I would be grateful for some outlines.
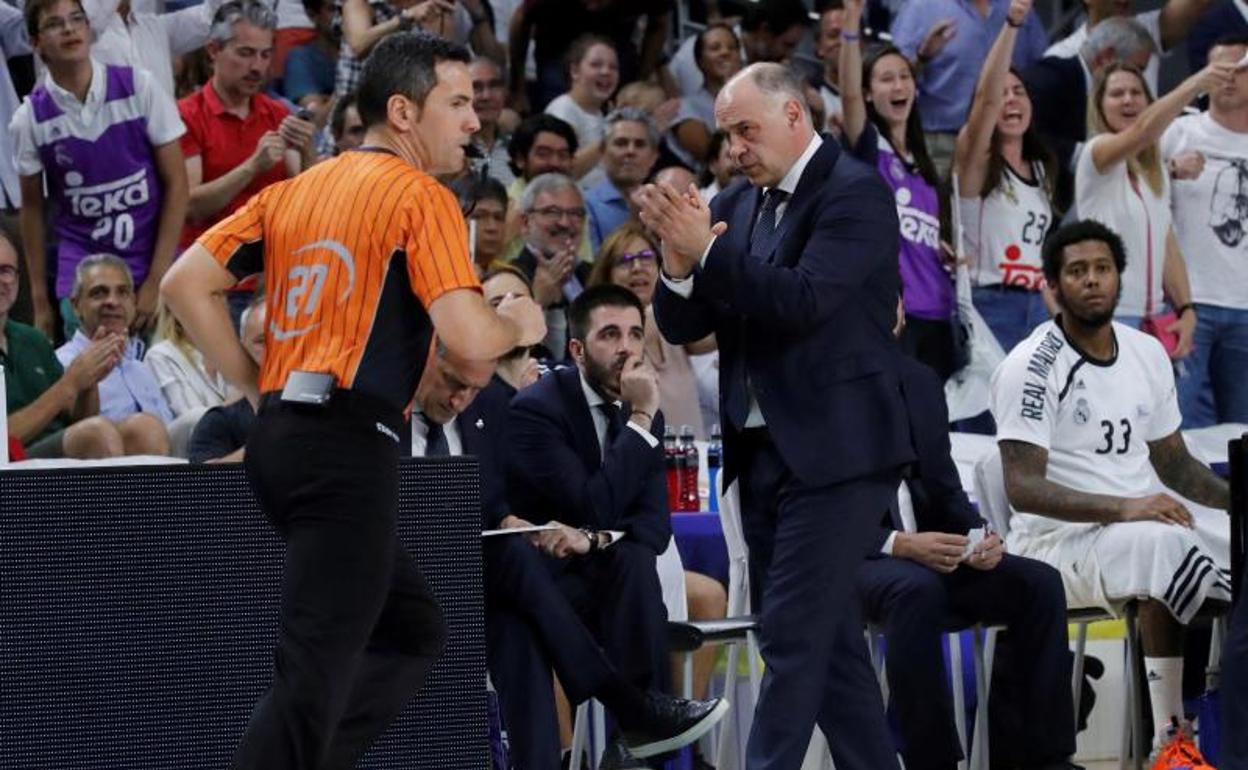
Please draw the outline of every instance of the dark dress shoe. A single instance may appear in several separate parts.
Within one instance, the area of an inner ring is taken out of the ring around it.
[[[727,713],[728,703],[723,697],[701,701],[681,699],[662,694],[648,693],[647,698],[647,709],[640,722],[641,728],[624,732],[623,736],[633,755],[640,757],[649,757],[674,751],[698,739],[709,730]]]

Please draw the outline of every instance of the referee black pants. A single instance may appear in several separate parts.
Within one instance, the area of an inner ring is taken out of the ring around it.
[[[352,767],[417,690],[445,644],[446,631],[441,612],[414,561],[397,539],[398,447],[396,438],[402,428],[401,415],[365,396],[340,390],[326,408],[296,407],[266,395],[247,446],[245,467],[263,512],[287,543],[279,630],[272,687],[258,702],[232,766],[250,770],[338,770]]]

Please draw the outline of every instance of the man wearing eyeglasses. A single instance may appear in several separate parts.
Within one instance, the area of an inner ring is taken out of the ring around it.
[[[557,360],[565,359],[568,339],[567,305],[581,293],[588,280],[591,264],[578,259],[577,248],[583,236],[587,213],[584,199],[575,182],[565,174],[550,173],[537,176],[528,184],[520,201],[522,233],[525,245],[512,262],[532,281],[534,298],[543,308],[546,314],[547,334],[544,344]]]

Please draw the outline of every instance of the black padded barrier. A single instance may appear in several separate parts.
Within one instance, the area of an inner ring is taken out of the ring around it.
[[[240,466],[189,466],[181,465],[0,471],[0,770],[221,770],[227,766],[253,706],[269,683],[281,571],[281,544],[259,512]],[[487,765],[487,740],[478,468],[470,457],[406,461],[400,473],[400,534],[436,594],[450,628],[447,649],[416,698],[367,755],[360,767],[463,770]]]

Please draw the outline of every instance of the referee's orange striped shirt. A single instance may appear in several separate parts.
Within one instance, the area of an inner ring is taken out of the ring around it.
[[[259,384],[261,392],[280,391],[293,370],[333,373],[340,387],[358,390],[383,399],[401,411],[412,398],[427,356],[433,329],[426,309],[442,294],[457,289],[481,290],[469,256],[466,225],[454,195],[440,183],[387,151],[352,151],[315,166],[295,178],[269,186],[197,240],[238,278],[264,271],[266,278],[268,328]]]

